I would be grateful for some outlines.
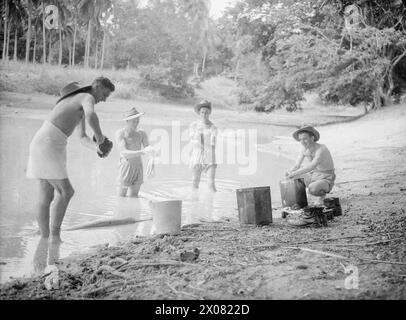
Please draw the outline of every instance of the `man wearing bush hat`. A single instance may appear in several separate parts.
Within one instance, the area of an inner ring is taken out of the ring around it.
[[[67,172],[67,154],[66,150],[67,140],[76,128],[82,144],[92,150],[96,151],[99,157],[104,157],[108,155],[112,147],[111,141],[104,136],[101,130],[98,117],[94,109],[94,105],[106,99],[115,88],[111,81],[103,76],[94,80],[91,85],[83,86],[74,81],[61,89],[61,96],[49,115],[33,138],[30,144],[29,157],[27,167],[27,177],[39,180],[39,197],[36,209],[38,222],[42,238],[51,238],[51,242],[60,242],[60,229],[68,205],[74,193]],[[86,121],[94,133],[93,140],[86,135]]]
[[[301,143],[302,147],[303,147],[295,164],[286,174],[288,178],[299,178],[303,177],[308,188],[309,193],[314,196],[318,197],[316,204],[323,205],[325,195],[331,191],[333,187],[335,179],[335,171],[332,157],[328,149],[325,145],[317,143],[320,138],[319,132],[312,126],[305,125],[293,133],[293,138]],[[302,167],[301,168],[302,163],[305,158],[310,162]]]

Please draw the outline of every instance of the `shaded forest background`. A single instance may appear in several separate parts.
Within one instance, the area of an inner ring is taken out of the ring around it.
[[[300,108],[300,103],[308,92],[317,93],[326,104],[364,105],[368,109],[380,108],[391,102],[398,102],[406,88],[406,0],[308,0],[246,0],[237,2],[216,19],[210,17],[210,0],[151,0],[142,2],[134,0],[69,0],[63,1],[41,0],[3,0],[1,6],[1,22],[0,32],[2,69],[34,70],[33,65],[46,66],[49,70],[57,68],[67,73],[72,69],[78,74],[92,75],[96,72],[124,76],[127,93],[135,86],[154,91],[165,98],[179,98],[192,97],[202,81],[221,75],[235,81],[237,85],[238,104],[246,108],[267,113],[281,107],[293,112]],[[47,74],[47,83],[42,77],[35,85],[38,91],[56,94],[65,78]],[[54,4],[58,9],[58,28],[46,29],[48,14],[45,8]],[[0,89],[8,90],[13,79],[0,76]]]

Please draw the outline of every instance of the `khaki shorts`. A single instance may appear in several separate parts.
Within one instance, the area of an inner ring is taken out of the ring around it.
[[[121,186],[126,187],[130,187],[136,184],[143,184],[143,166],[141,161],[134,161],[128,160],[124,158],[120,158],[119,166],[118,183]]]
[[[303,175],[304,181],[306,186],[309,186],[311,183],[319,181],[324,181],[328,182],[329,186],[329,191],[330,193],[333,188],[336,176],[335,173],[314,172]]]

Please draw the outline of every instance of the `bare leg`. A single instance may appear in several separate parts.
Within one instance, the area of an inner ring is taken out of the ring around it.
[[[118,188],[117,186],[117,195],[120,197],[126,197],[127,192],[128,188],[126,187],[119,186]]]
[[[329,183],[325,180],[318,180],[320,181],[315,181],[309,184],[308,189],[309,189],[309,193],[314,196],[319,197],[315,204],[320,205],[322,205],[324,202],[325,195],[330,191],[330,187]]]
[[[49,228],[50,212],[50,205],[54,197],[54,189],[52,185],[46,180],[41,179],[39,182],[40,189],[39,200],[37,204],[37,221],[40,229],[41,237],[44,238],[48,238],[50,232]]]
[[[202,170],[199,168],[194,168],[193,171],[193,188],[198,189],[199,187],[199,185],[201,177]]]
[[[129,197],[138,197],[138,195],[140,188],[142,184],[143,183],[137,183],[133,185],[134,186],[129,187]]]
[[[209,187],[211,190],[216,192],[217,191],[215,186],[215,182],[216,168],[215,166],[210,166],[208,169],[208,183]]]
[[[61,226],[63,219],[65,215],[68,204],[74,193],[74,190],[71,185],[69,179],[65,179],[61,180],[47,180],[52,184],[56,191],[56,194],[53,207],[52,208],[52,212],[51,217],[52,215],[51,226],[51,242],[55,243],[57,242],[61,242],[60,233]]]
[[[48,265],[54,265],[58,263],[59,261],[59,254],[60,246],[61,242],[59,241],[60,242],[55,242],[50,244],[49,246],[48,253]]]
[[[41,237],[37,245],[36,251],[35,252],[33,261],[34,271],[36,273],[42,273],[45,269],[47,264],[48,244],[48,239],[43,237]]]

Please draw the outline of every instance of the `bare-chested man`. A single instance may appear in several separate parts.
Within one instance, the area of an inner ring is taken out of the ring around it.
[[[104,77],[99,77],[94,80],[91,86],[80,87],[76,82],[68,85],[61,90],[61,96],[50,115],[35,135],[30,145],[30,150],[27,168],[27,178],[39,179],[39,200],[37,204],[37,218],[42,238],[50,238],[51,242],[60,242],[60,229],[68,204],[74,193],[72,186],[67,175],[66,162],[66,147],[68,138],[76,128],[82,144],[92,150],[102,153],[99,146],[106,139],[101,130],[98,117],[94,109],[94,105],[105,100],[116,88],[109,79]],[[86,121],[93,131],[96,142],[89,138],[86,133]],[[50,206],[52,201],[54,201],[51,215]]]
[[[321,138],[319,133],[313,126],[304,126],[293,133],[294,139],[300,142],[302,146],[302,149],[298,158],[295,164],[285,175],[289,178],[296,178],[303,177],[310,194],[317,197],[316,204],[323,205],[325,195],[332,190],[336,178],[333,160],[328,148],[324,145],[316,142]],[[305,158],[308,160],[308,164],[301,167],[302,163]]]

